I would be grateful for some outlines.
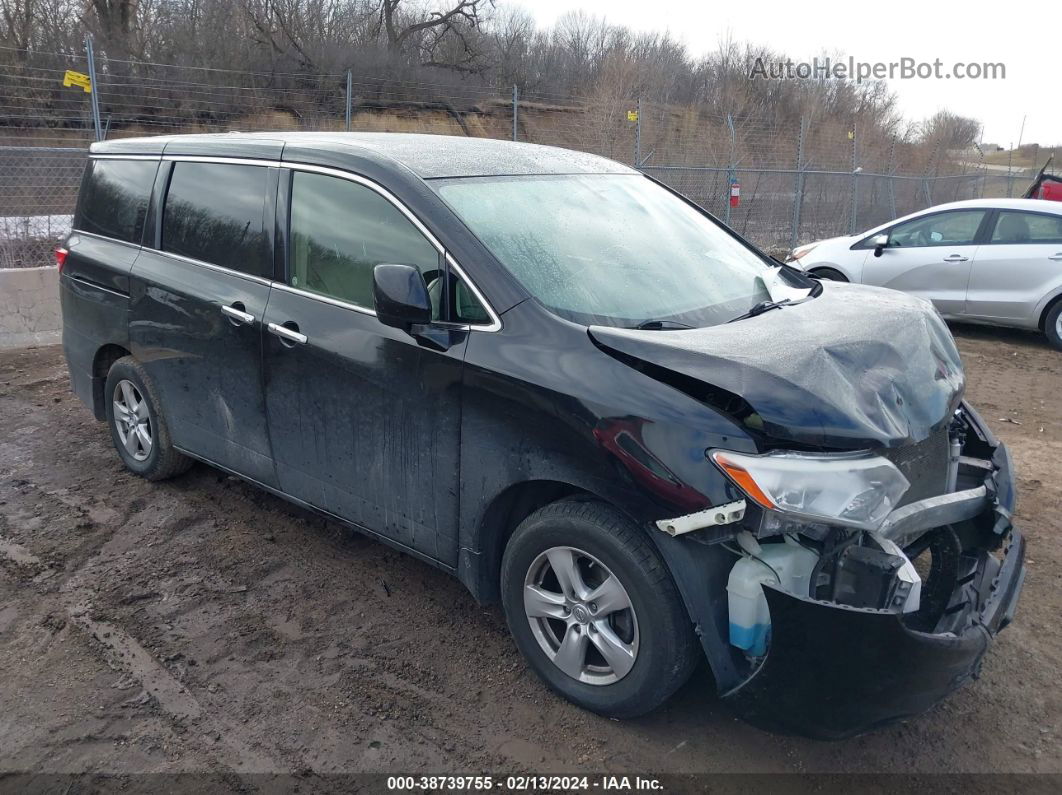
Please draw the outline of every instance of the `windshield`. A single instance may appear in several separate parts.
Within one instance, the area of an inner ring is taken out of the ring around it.
[[[764,300],[801,297],[806,291],[794,291],[779,281],[778,271],[713,221],[664,188],[639,174],[627,175],[561,175],[451,179],[434,182],[435,189],[489,249],[537,300],[559,315],[577,323],[631,327],[651,321],[694,327],[724,323]]]

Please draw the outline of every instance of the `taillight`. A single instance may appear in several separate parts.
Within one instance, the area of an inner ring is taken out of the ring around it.
[[[65,264],[69,252],[66,248],[59,247],[55,249],[55,256],[57,265],[60,272],[61,272]]]

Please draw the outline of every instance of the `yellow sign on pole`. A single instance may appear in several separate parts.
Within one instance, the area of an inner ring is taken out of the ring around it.
[[[629,122],[638,122],[638,110],[628,110],[627,117]]]
[[[63,82],[64,87],[81,87],[85,93],[92,93],[92,86],[90,76],[86,74],[70,70],[66,70],[64,75]]]

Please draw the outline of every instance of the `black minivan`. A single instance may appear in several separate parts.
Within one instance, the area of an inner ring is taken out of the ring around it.
[[[759,252],[708,213],[652,178],[608,159],[554,148],[492,140],[397,134],[277,133],[155,137],[93,144],[70,237],[59,251],[66,356],[74,390],[108,428],[124,465],[146,479],[167,479],[201,460],[452,572],[483,602],[500,601],[519,650],[545,683],[578,705],[613,718],[639,715],[663,703],[705,658],[723,699],[756,724],[819,737],[841,737],[920,712],[976,673],[992,637],[1011,620],[1024,577],[1024,541],[1010,521],[1015,499],[1009,454],[964,399],[964,374],[952,336],[929,302],[889,290],[813,280]]]

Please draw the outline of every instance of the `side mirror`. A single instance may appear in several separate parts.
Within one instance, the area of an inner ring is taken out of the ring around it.
[[[887,247],[889,240],[888,234],[880,234],[871,239],[874,246],[874,257],[881,257],[883,250]]]
[[[375,310],[380,323],[408,332],[413,325],[430,323],[432,314],[430,297],[422,273],[414,266],[398,264],[377,264],[373,272],[373,296]]]

